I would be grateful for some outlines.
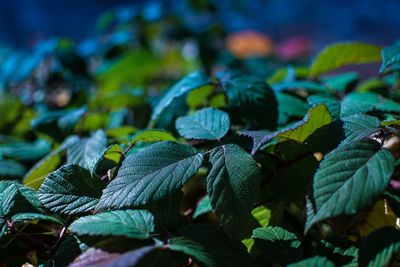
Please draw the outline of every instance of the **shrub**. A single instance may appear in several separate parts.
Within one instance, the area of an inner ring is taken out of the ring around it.
[[[400,196],[398,176],[400,99],[398,77],[400,49],[398,45],[384,48],[362,43],[342,43],[327,47],[315,59],[310,68],[291,67],[279,69],[267,80],[238,71],[226,70],[210,74],[200,71],[191,72],[173,85],[158,99],[153,99],[151,90],[120,87],[129,77],[121,73],[130,61],[151,57],[143,77],[135,76],[131,83],[141,82],[153,74],[154,57],[143,51],[131,52],[106,71],[95,75],[97,89],[93,92],[86,85],[91,83],[90,74],[83,74],[67,66],[62,67],[72,75],[73,90],[54,89],[49,99],[37,97],[28,101],[8,95],[0,100],[2,114],[0,144],[0,225],[1,261],[13,267],[28,262],[33,265],[76,266],[287,266],[383,266],[393,263],[400,244],[397,218],[400,213]],[[360,82],[360,73],[343,71],[342,66],[380,62],[382,51],[382,64],[379,74]],[[75,53],[59,43],[54,51],[71,59]],[[18,85],[37,84],[41,80],[36,76],[31,80],[24,80]],[[84,89],[75,84],[79,80]]]

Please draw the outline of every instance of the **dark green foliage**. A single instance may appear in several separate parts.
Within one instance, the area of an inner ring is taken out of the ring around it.
[[[214,140],[218,140],[225,136],[229,129],[230,125],[229,116],[224,112],[211,108],[206,108],[208,109],[203,109],[189,116],[181,117],[177,119],[176,124],[176,128],[180,135],[188,139],[199,139]]]
[[[246,237],[251,229],[253,219],[250,215],[253,203],[257,197],[260,186],[261,172],[256,162],[251,156],[236,145],[230,144],[215,148],[211,153],[210,160],[212,167],[206,179],[207,186],[207,190],[210,196],[211,205],[214,209],[225,231],[234,239],[240,239]]]
[[[317,171],[314,177],[313,184],[307,204],[309,208],[306,225],[306,231],[315,223],[328,218],[340,215],[350,215],[356,213],[372,203],[384,190],[388,185],[390,179],[394,168],[394,159],[391,153],[385,149],[381,149],[379,143],[375,141],[357,141],[351,143],[342,145],[325,156],[321,162]]]
[[[302,60],[293,59],[289,67],[278,57],[243,58],[231,51],[227,54],[221,46],[229,34],[215,25],[210,34],[205,28],[195,39],[183,18],[170,17],[148,22],[146,16],[134,15],[124,22],[119,21],[120,16],[112,12],[101,24],[106,35],[94,40],[95,46],[90,49],[58,37],[41,44],[12,64],[12,55],[1,56],[0,81],[0,259],[0,266],[90,266],[172,266],[241,267],[254,266],[397,266],[399,262],[400,238],[398,223],[400,212],[400,141],[399,44],[385,48],[357,42],[333,44],[322,51],[307,68]],[[364,81],[365,73],[352,69],[353,64],[378,63],[382,56],[381,71]],[[26,71],[11,66],[25,65]]]
[[[277,101],[273,92],[267,84],[259,78],[252,76],[243,75],[235,73],[228,72],[220,74],[220,82],[227,96],[229,105],[228,106],[231,112],[240,112],[235,116],[240,115],[242,121],[247,122],[252,127],[271,130],[275,128],[277,124],[278,112]]]
[[[258,228],[253,231],[252,237],[255,241],[255,245],[253,246],[252,253],[256,258],[259,262],[265,265],[274,263],[275,262],[281,265],[287,265],[288,263],[295,262],[301,259],[302,253],[300,248],[301,244],[300,240],[298,239],[296,235],[289,231],[280,227],[268,227],[264,228]],[[265,253],[266,250],[270,253]]]
[[[58,213],[71,215],[72,214],[88,212],[94,209],[95,206],[98,202],[101,195],[101,191],[104,186],[98,177],[92,175],[88,170],[77,165],[66,165],[48,175],[38,191],[39,199],[44,206],[54,212]]]
[[[306,259],[299,262],[288,265],[290,267],[317,267],[321,266],[328,267],[334,267],[335,265],[325,257],[316,256],[316,257]]]
[[[149,146],[142,151],[129,155],[123,162],[116,177],[107,187],[104,191],[97,208],[99,209],[108,208],[117,208],[138,206],[162,200],[180,190],[187,180],[195,174],[202,164],[203,159],[203,155],[199,153],[192,147],[188,145],[183,145],[171,142],[161,142]]]
[[[149,212],[145,210],[118,210],[116,211],[112,211],[100,213],[79,218],[70,225],[69,230],[79,236],[81,235],[116,236],[124,236],[139,239],[146,239],[150,237],[150,233],[154,231],[153,215]]]
[[[377,230],[369,235],[364,242],[360,249],[359,264],[361,266],[387,266],[396,253],[400,248],[400,233],[396,228],[385,227]]]
[[[182,251],[186,254],[193,255],[194,258],[206,266],[253,266],[253,262],[249,255],[246,254],[244,247],[239,241],[230,241],[229,239],[221,228],[215,225],[199,224],[194,224],[183,227],[178,233],[183,236],[179,239],[175,239],[171,240],[170,245],[172,250]]]

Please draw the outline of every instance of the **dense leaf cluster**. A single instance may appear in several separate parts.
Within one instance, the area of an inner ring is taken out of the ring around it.
[[[179,66],[185,65],[185,59],[157,58],[150,48],[142,45],[132,49],[125,44],[112,45],[106,54],[97,54],[100,66],[95,73],[79,68],[80,64],[92,64],[96,57],[82,58],[71,44],[63,40],[53,40],[33,52],[37,61],[28,76],[18,81],[8,76],[2,79],[5,89],[0,99],[0,178],[0,262],[11,267],[27,263],[37,266],[365,266],[383,266],[395,264],[400,246],[399,218],[400,214],[400,194],[398,162],[400,155],[400,96],[399,92],[400,48],[398,44],[384,48],[362,43],[343,43],[329,46],[317,56],[310,67],[282,67],[267,77],[253,76],[239,66],[217,71],[188,71],[193,68],[175,69],[178,74],[188,73],[160,94],[158,90],[176,78],[176,73],[171,73],[171,60]],[[342,66],[381,62],[380,72],[368,79],[360,78],[365,70],[346,72]],[[118,59],[108,59],[112,53],[122,54]]]

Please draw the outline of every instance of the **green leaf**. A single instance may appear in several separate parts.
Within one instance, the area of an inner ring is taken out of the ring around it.
[[[113,110],[123,108],[132,107],[130,108],[138,107],[146,103],[146,95],[142,89],[136,88],[124,88],[126,89],[115,90],[107,93],[102,97],[97,99],[98,104],[101,105],[106,106]]]
[[[64,115],[68,114],[68,110],[59,110],[55,111],[48,111],[43,112],[36,117],[35,119],[31,121],[31,124],[32,128],[38,130],[42,132],[45,128],[50,128],[50,125],[55,124],[57,123],[58,119],[62,117]]]
[[[177,251],[193,257],[196,261],[200,262],[203,266],[211,267],[216,266],[214,267],[220,266],[221,262],[219,262],[217,257],[213,253],[208,251],[205,247],[198,243],[188,238],[184,237],[176,237],[168,240],[168,248],[174,251]]]
[[[176,141],[175,137],[169,132],[164,130],[150,129],[145,129],[147,130],[140,131],[135,134],[131,140],[132,143],[141,142],[151,142],[170,141]]]
[[[288,267],[321,267],[319,266],[328,267],[335,267],[335,265],[330,261],[327,258],[319,256],[314,256],[316,257],[306,259],[299,262],[293,263],[288,265]]]
[[[260,227],[263,227],[268,226],[271,216],[271,210],[266,207],[262,205],[257,207],[252,210],[252,215],[257,221]]]
[[[295,234],[283,228],[279,227],[265,227],[253,230],[252,238],[256,241],[251,252],[257,259],[261,263],[264,265],[269,265],[273,263],[277,263],[281,265],[286,265],[293,262],[300,260],[302,255],[301,248],[300,250],[301,243]]]
[[[393,115],[389,114],[387,114],[384,119],[384,120],[380,122],[380,125],[383,126],[387,126],[391,127],[389,126],[399,125],[400,123],[400,119],[396,119]]]
[[[253,143],[252,154],[253,154],[264,145],[276,137],[294,140],[298,142],[303,142],[312,134],[319,128],[330,123],[332,120],[331,116],[326,106],[322,104],[320,104],[309,109],[309,110],[305,117],[300,121],[289,127],[273,133],[267,132],[266,131],[264,135],[262,131],[245,131],[240,133],[246,135],[253,139]]]
[[[67,162],[71,164],[75,164],[79,165],[84,168],[88,169],[92,169],[94,165],[101,155],[101,154],[107,147],[107,138],[105,134],[102,130],[98,130],[89,138],[84,138],[68,147],[67,152]]]
[[[264,145],[274,138],[275,135],[276,134],[267,130],[260,130],[258,131],[245,131],[239,132],[240,135],[248,137],[252,139],[252,143],[253,143],[251,154],[254,155],[257,151],[259,149]]]
[[[210,80],[208,76],[201,71],[191,73],[172,86],[172,88],[166,93],[155,107],[151,116],[151,124],[155,123],[156,120],[167,107],[172,103],[174,99],[194,90],[206,85],[209,84]]]
[[[312,81],[282,81],[284,82],[277,83],[272,85],[273,90],[276,91],[281,91],[285,90],[286,91],[299,89],[303,89],[310,92],[324,93],[328,93],[330,89],[326,86]]]
[[[250,222],[254,220],[251,215],[252,206],[259,192],[261,175],[261,171],[255,160],[251,156],[238,146],[234,144],[229,144],[218,147],[211,152],[210,159],[212,167],[206,179],[207,183],[207,191],[210,197],[211,203],[220,222],[225,230],[232,239],[241,239],[251,232],[251,226]]]
[[[379,143],[370,139],[369,141],[358,141],[342,145],[325,156],[320,165],[314,177],[313,186],[308,202],[308,215],[305,230],[308,231],[313,224],[325,219],[340,215],[350,215],[355,213],[371,204],[380,193],[387,187],[394,168],[394,159],[391,153],[385,149],[381,149]]]
[[[212,208],[210,199],[208,195],[207,195],[204,197],[198,202],[196,207],[193,213],[193,216],[191,216],[195,219],[200,216],[206,213],[211,212],[212,212]]]
[[[130,139],[130,135],[132,135],[137,132],[137,129],[134,127],[125,125],[117,128],[108,129],[106,132],[107,136],[120,142],[121,143],[128,143],[128,142]]]
[[[399,251],[400,247],[400,233],[397,229],[390,227],[385,227],[375,231],[368,236],[361,245],[359,257],[359,266],[388,266],[388,265],[395,254]]]
[[[76,109],[71,109],[52,111],[45,111],[38,115],[35,119],[31,121],[31,127],[39,132],[44,133],[58,140],[62,139],[65,132],[69,132],[75,126],[82,116],[86,113],[87,109],[86,107]]]
[[[79,236],[81,235],[98,236],[124,236],[129,238],[142,239],[148,239],[154,230],[153,214],[145,210],[117,210],[115,211],[110,211],[82,217],[72,223],[69,228],[71,232]]]
[[[128,108],[121,108],[119,109],[114,110],[109,114],[107,122],[107,129],[112,129],[121,127],[124,123],[129,112]]]
[[[107,172],[109,170],[119,165],[122,160],[124,153],[123,148],[118,144],[113,144],[106,148],[100,155],[96,161],[91,167],[91,171],[99,175],[100,176]]]
[[[257,227],[264,227],[268,226],[272,214],[270,209],[262,205],[257,207],[252,210],[252,215],[257,222],[258,222]],[[248,252],[250,252],[254,244],[254,240],[253,239],[249,237],[250,238],[243,239],[242,242],[246,247]]]
[[[205,108],[194,113],[188,116],[181,117],[176,120],[176,128],[180,135],[188,139],[199,139],[214,140],[218,140],[225,136],[228,131],[230,126],[230,122],[228,114],[224,112],[217,109],[211,108]]]
[[[165,129],[169,131],[175,131],[175,122],[177,118],[186,114],[187,114],[188,108],[184,100],[185,100],[185,95],[176,98],[169,106],[165,111],[161,113],[161,114],[155,122],[150,121],[148,128],[158,128]]]
[[[214,91],[215,87],[213,86],[206,86],[199,88],[192,91],[188,93],[186,100],[186,104],[188,105],[190,109],[196,109],[203,106],[207,105],[208,99],[211,96]]]
[[[316,130],[304,143],[308,145],[310,150],[316,152],[321,152],[325,154],[336,148],[338,145],[352,142],[362,140],[379,131],[380,124],[379,120],[375,117],[363,114],[354,114],[334,121]]]
[[[181,207],[183,194],[181,190],[177,192],[167,198],[150,204],[144,207],[153,214],[157,232],[164,232],[175,227],[182,222]]]
[[[1,216],[0,217],[4,217],[10,213],[15,204],[15,198],[18,193],[18,191],[19,185],[15,183],[9,182],[1,182],[0,185],[1,192],[0,195],[1,206],[0,207],[0,212]]]
[[[356,88],[355,91],[360,92],[378,92],[381,90],[385,90],[388,88],[388,84],[385,81],[385,80],[379,77],[373,77],[366,79],[359,83]]]
[[[36,191],[23,185],[19,184],[18,185],[18,193],[15,199],[15,206],[12,210],[13,214],[21,213],[24,212],[28,212],[43,213],[44,211],[43,207],[38,197],[38,195]]]
[[[229,240],[222,230],[217,225],[201,224],[190,224],[185,226],[179,231],[182,237],[173,238],[168,240],[168,245],[171,250],[182,252],[194,258],[198,262],[207,267],[228,266],[252,266],[254,265],[251,259],[247,254],[243,246],[238,242]]]
[[[0,99],[0,110],[1,114],[3,114],[2,118],[0,121],[0,128],[3,133],[4,128],[10,126],[10,124],[14,123],[17,118],[21,112],[22,106],[21,102],[16,98],[6,96],[5,97],[3,93]]]
[[[359,76],[357,72],[346,72],[346,73],[335,75],[329,75],[321,77],[322,82],[325,84],[330,88],[331,88],[336,91],[342,92],[349,88],[350,86],[355,84],[358,80]]]
[[[63,115],[58,119],[57,124],[61,129],[66,130],[68,131],[73,129],[73,128],[78,122],[81,118],[87,111],[88,110],[87,106],[83,106],[83,107],[76,109],[71,110],[69,111],[64,115]]]
[[[330,113],[333,119],[337,119],[340,117],[340,113],[341,107],[340,102],[335,99],[334,97],[327,95],[313,95],[307,98],[307,100],[310,105],[313,106],[321,104],[327,105],[326,106]]]
[[[317,129],[331,122],[332,120],[330,113],[325,105],[318,105],[310,108],[308,112],[303,120],[295,124],[289,128],[281,131],[276,135],[279,137],[294,140],[300,142],[304,142],[308,136],[309,136]]]
[[[137,49],[133,49],[121,54],[117,59],[110,62],[106,59],[105,65],[98,69],[95,77],[98,84],[98,88],[100,92],[107,92],[114,91],[127,86],[144,86],[155,74],[160,72],[160,58],[146,49],[137,47]],[[140,68],[135,68],[137,67],[139,63]]]
[[[343,126],[345,137],[344,141],[341,143],[348,143],[356,140],[360,140],[367,137],[378,130],[380,125],[379,119],[378,118],[363,114],[357,114],[341,118],[342,123],[343,121]]]
[[[99,203],[97,209],[110,208],[117,208],[135,206],[146,204],[164,199],[181,189],[188,179],[194,175],[201,166],[203,159],[203,155],[190,146],[167,141],[153,144],[136,153],[128,155],[121,165],[116,178],[112,180],[104,191]]]
[[[364,43],[356,42],[348,42],[346,43],[338,43],[331,45],[327,47],[317,55],[313,62],[311,67],[310,76],[317,76],[321,74],[325,73],[343,66],[353,64],[362,64],[378,62],[380,61],[380,56],[381,48],[378,46]]]
[[[36,141],[32,143],[24,142],[20,142],[0,145],[0,157],[8,157],[13,158],[17,160],[24,161],[33,161],[38,159],[44,156],[49,152],[51,148],[51,144],[46,141],[41,139],[37,139]]]
[[[304,201],[309,190],[312,180],[313,176],[318,165],[317,161],[313,155],[310,155],[299,160],[289,165],[286,165],[282,170],[278,172],[277,176],[272,179],[271,182],[266,185],[267,192],[273,197],[274,201],[279,202],[285,202],[287,203],[300,201]]]
[[[48,215],[37,213],[31,213],[25,212],[27,213],[19,213],[12,216],[11,219],[14,222],[18,222],[35,221],[39,221],[37,220],[43,221],[47,221],[61,225],[63,225],[63,222],[54,217]]]
[[[377,94],[373,93],[357,93],[355,92],[348,95],[342,100],[341,105],[341,109],[340,116],[347,116],[358,113],[365,113],[371,111],[375,111],[394,113],[400,113],[400,104],[392,100],[383,97]]]
[[[219,108],[225,108],[227,105],[227,101],[224,93],[220,92],[222,93],[216,94],[216,95],[211,97],[209,105],[210,107]]]
[[[35,164],[25,175],[23,179],[23,183],[27,186],[31,187],[37,190],[43,182],[45,178],[48,174],[56,169],[61,163],[62,159],[62,155],[68,147],[72,145],[80,139],[76,136],[71,136],[64,141],[60,146],[51,152]]]
[[[238,74],[228,72],[224,72],[219,76],[222,87],[225,91],[229,101],[229,107],[232,114],[241,115],[242,118],[252,126],[256,128],[267,129],[271,130],[276,128],[278,116],[278,104],[274,93],[265,81],[257,77]]]
[[[267,81],[272,84],[272,83],[276,83],[285,80],[290,80],[306,78],[307,77],[309,72],[309,68],[307,67],[295,67],[287,66],[285,67],[279,68],[274,71],[273,74],[268,77]]]
[[[110,115],[103,112],[88,112],[82,120],[78,127],[75,128],[81,132],[92,132],[104,127],[108,126],[108,119]]]
[[[51,173],[45,180],[38,191],[39,199],[42,204],[53,212],[70,215],[75,214],[88,212],[92,210],[98,202],[101,195],[102,190],[104,186],[100,179],[92,176],[88,170],[83,168],[78,165],[66,165]]]
[[[23,176],[25,174],[26,170],[25,166],[17,161],[13,160],[0,159],[0,179],[14,178],[18,178]]]
[[[325,256],[339,266],[353,267],[357,267],[358,258],[359,250],[356,243],[344,238],[333,237],[326,240],[321,240],[321,245],[316,248],[317,255]]]
[[[382,50],[381,55],[382,59],[382,63],[379,72],[380,74],[387,72],[396,71],[400,70],[400,43],[397,42],[397,43],[391,46],[385,47]]]
[[[20,213],[24,213],[28,212],[37,213],[43,212],[42,207],[37,195],[36,191],[33,190],[18,183],[9,181],[0,181],[0,211],[1,217],[6,216],[11,216]]]
[[[302,119],[300,118],[304,117],[308,110],[308,105],[306,102],[299,98],[288,94],[278,92],[276,95],[278,103],[278,108],[279,112],[278,123],[280,125],[284,125],[288,123],[290,119],[297,118]]]

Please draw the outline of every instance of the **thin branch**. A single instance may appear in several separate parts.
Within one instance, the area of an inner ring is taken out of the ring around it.
[[[72,216],[69,216],[63,227],[60,232],[57,240],[53,248],[50,253],[51,257],[49,261],[49,266],[53,266],[53,261],[60,246],[64,238],[64,236],[69,226],[72,222]]]

